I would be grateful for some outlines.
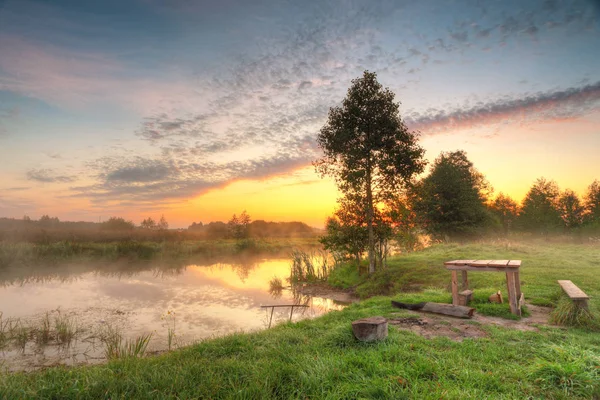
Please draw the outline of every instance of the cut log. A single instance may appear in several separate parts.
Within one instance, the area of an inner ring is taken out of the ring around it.
[[[399,308],[406,309],[415,310],[439,314],[452,316],[460,318],[472,318],[475,308],[464,306],[429,302],[413,304],[391,301],[392,305]]]
[[[375,317],[371,317],[358,320],[352,322],[352,328],[355,337],[359,340],[367,342],[385,339],[388,335],[388,326],[387,319],[381,316],[377,316]]]

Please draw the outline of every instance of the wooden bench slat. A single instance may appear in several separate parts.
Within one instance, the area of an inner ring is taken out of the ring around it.
[[[520,267],[521,263],[521,260],[510,260],[507,265],[507,266],[512,267]]]
[[[476,267],[481,267],[488,266],[489,263],[493,261],[494,260],[476,260],[472,262],[471,261],[470,265]]]
[[[450,261],[444,262],[444,265],[466,265],[470,264],[470,263],[475,260],[454,260]]]
[[[491,267],[500,266],[507,266],[509,262],[509,260],[493,260],[487,265]]]
[[[557,281],[563,290],[571,299],[578,300],[586,300],[590,298],[588,296],[570,280],[559,280]]]

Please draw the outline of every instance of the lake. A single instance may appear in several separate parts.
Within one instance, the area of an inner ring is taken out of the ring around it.
[[[171,349],[191,344],[202,339],[225,335],[234,332],[246,332],[268,328],[271,310],[260,306],[279,304],[307,304],[307,308],[294,308],[293,321],[318,316],[344,307],[344,303],[320,297],[302,296],[288,287],[278,291],[271,290],[270,280],[279,277],[286,287],[290,269],[290,260],[286,258],[258,259],[203,265],[192,264],[174,267],[150,264],[130,269],[125,265],[115,269],[104,266],[80,268],[76,265],[46,266],[38,273],[31,271],[24,275],[0,276],[0,336],[4,334],[5,341],[0,340],[0,366],[9,371],[32,370],[58,364],[73,365],[106,362],[104,333],[118,331],[125,340],[152,333],[147,349],[148,353],[168,351],[170,335]],[[51,326],[50,331],[58,330],[57,321],[66,321],[76,333],[73,339],[59,345],[56,331],[44,339],[41,332],[44,321]],[[273,324],[288,320],[290,316],[290,307],[274,309]]]

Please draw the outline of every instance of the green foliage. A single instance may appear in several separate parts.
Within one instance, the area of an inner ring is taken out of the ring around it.
[[[377,315],[395,319],[399,310],[391,307],[389,297],[374,298],[313,320],[282,324],[265,331],[246,334],[239,333],[206,341],[155,357],[116,359],[105,365],[69,368],[49,368],[35,373],[0,374],[0,398],[12,399],[63,398],[94,399],[100,398],[155,399],[173,398],[250,399],[292,398],[327,399],[387,398],[392,399],[523,399],[593,399],[600,395],[600,363],[598,349],[600,342],[597,333],[548,328],[535,332],[523,332],[511,329],[481,327],[488,337],[454,342],[442,337],[427,339],[407,330],[402,330],[390,325],[388,337],[383,342],[365,343],[355,340],[350,327],[352,320]],[[423,298],[429,301],[442,300],[447,294],[429,290]]]
[[[359,266],[361,257],[367,245],[368,233],[366,225],[364,212],[361,212],[359,202],[340,201],[339,206],[333,217],[329,217],[326,222],[326,235],[318,240],[323,244],[324,249],[332,253],[337,262],[353,257]]]
[[[500,192],[495,199],[491,202],[490,207],[493,214],[499,221],[503,229],[505,235],[512,231],[518,216],[519,209],[517,203],[510,197]]]
[[[543,178],[539,178],[530,189],[522,203],[521,212],[519,216],[519,224],[522,229],[526,231],[545,234],[558,231],[562,225],[560,213],[558,208],[559,192],[558,185],[553,181],[548,181]]]
[[[586,222],[590,225],[595,225],[600,228],[600,181],[596,180],[588,187],[586,194],[584,198],[585,214],[585,218]]]
[[[235,239],[245,239],[249,237],[249,228],[251,221],[251,219],[245,210],[238,217],[235,213],[232,217],[227,223],[228,233],[228,237]]]
[[[559,212],[564,225],[568,229],[575,229],[580,227],[584,221],[584,208],[577,194],[571,190],[567,189],[560,196],[557,203]]]
[[[125,339],[124,341],[122,334],[117,330],[109,326],[102,339],[105,345],[105,355],[106,359],[111,360],[126,358],[138,358],[144,356],[152,336],[152,333],[139,336],[134,339]],[[171,345],[169,342],[169,351]]]
[[[317,171],[322,175],[334,176],[338,187],[347,201],[360,202],[359,210],[363,210],[368,236],[369,270],[372,274],[375,270],[375,205],[392,197],[409,182],[415,174],[422,172],[425,164],[423,157],[424,151],[417,143],[417,135],[409,131],[401,119],[399,113],[399,104],[394,102],[394,93],[385,88],[377,81],[376,74],[365,71],[362,77],[354,80],[341,106],[330,109],[327,121],[318,135],[317,142],[324,153],[323,157],[314,163]]]
[[[106,221],[101,223],[100,229],[104,230],[123,231],[131,231],[136,227],[132,221],[126,221],[124,218],[112,216]]]
[[[464,151],[454,151],[456,152],[441,153],[434,163],[431,172],[420,182],[414,187],[415,197],[414,208],[425,229],[437,239],[474,237],[482,232],[491,220],[485,204],[489,187],[482,174],[476,170]]]
[[[559,300],[556,306],[550,316],[550,322],[559,325],[576,327],[600,330],[600,322],[590,310],[582,307],[573,301],[564,294]]]
[[[329,258],[324,252],[318,255],[299,250],[294,250],[291,255],[292,263],[290,271],[290,282],[293,284],[300,282],[309,282],[326,281],[328,277],[329,273],[332,268]]]
[[[146,229],[152,230],[157,229],[157,225],[155,221],[152,217],[148,217],[141,222],[140,225],[141,228]]]

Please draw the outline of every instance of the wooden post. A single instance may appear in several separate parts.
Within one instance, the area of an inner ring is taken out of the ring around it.
[[[270,329],[271,325],[274,309],[276,307],[271,307],[272,311],[271,312],[269,323],[269,327]]]
[[[517,298],[520,299],[522,294],[521,289],[520,281],[519,270],[520,269],[516,268],[515,269],[513,273],[515,278],[515,282],[516,294]]]
[[[290,313],[290,317],[289,319],[290,323],[292,321],[292,317],[294,306],[293,304],[291,307]]]
[[[452,279],[451,283],[452,287],[452,304],[455,305],[459,305],[458,283],[457,273],[456,269],[451,271],[452,275]]]
[[[462,290],[468,290],[469,288],[469,284],[468,280],[467,271],[461,271],[462,275]]]
[[[518,306],[518,299],[516,293],[515,277],[513,272],[506,271],[506,275],[507,283],[508,296],[511,313],[520,316],[521,314],[520,309]]]

